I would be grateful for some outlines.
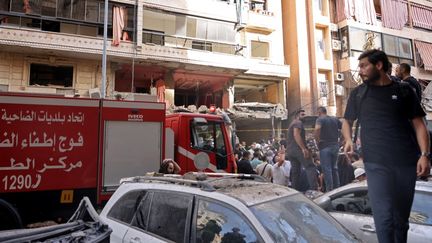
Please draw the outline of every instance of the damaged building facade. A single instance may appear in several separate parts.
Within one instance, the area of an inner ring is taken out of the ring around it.
[[[180,107],[187,109],[214,106],[227,112],[236,125],[237,134],[241,140],[249,142],[279,134],[282,121],[287,118],[286,99],[286,82],[290,75],[289,65],[284,64],[281,1],[275,0],[247,0],[243,1],[225,0],[123,0],[109,1],[106,85],[102,87],[102,69],[104,10],[104,0],[9,0],[0,2],[0,90],[8,92],[23,92],[82,97],[101,97],[100,89],[105,87],[107,99],[146,100],[156,99],[161,102],[166,102],[168,112]]]

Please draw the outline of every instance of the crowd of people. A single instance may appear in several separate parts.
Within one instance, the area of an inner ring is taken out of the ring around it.
[[[326,192],[356,180],[368,180],[368,195],[370,199],[379,242],[407,242],[408,221],[414,194],[414,189],[417,177],[427,177],[430,173],[430,134],[426,128],[425,115],[421,105],[421,88],[417,80],[410,75],[410,64],[400,64],[396,69],[396,76],[392,75],[391,64],[386,54],[380,50],[367,50],[359,56],[359,74],[364,82],[350,93],[343,121],[327,115],[326,107],[319,107],[316,112],[318,116],[313,133],[306,134],[303,122],[306,115],[303,109],[298,110],[286,133],[281,135],[279,139],[262,140],[248,145],[244,142],[235,145],[235,154],[238,173],[257,174],[276,184],[291,187],[299,191],[317,190]],[[181,170],[174,161],[164,161],[160,173],[177,173]],[[354,121],[357,124],[352,138]],[[362,128],[358,138],[359,123]]]
[[[317,120],[314,133],[306,134],[302,124],[302,120],[305,115],[304,111],[299,111],[295,119],[288,129],[287,136],[283,132],[278,139],[259,140],[248,145],[243,141],[235,145],[235,156],[237,164],[237,173],[257,174],[276,184],[287,186],[303,192],[310,190],[325,192],[357,180],[365,180],[364,165],[362,161],[361,150],[350,156],[346,156],[342,150],[342,144],[340,140],[340,120],[326,115],[326,109],[323,107],[319,107],[317,112],[319,117]],[[328,119],[330,122],[330,128],[328,124]]]

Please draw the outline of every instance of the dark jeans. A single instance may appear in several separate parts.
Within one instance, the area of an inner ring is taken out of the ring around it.
[[[340,183],[338,170],[337,159],[339,149],[339,145],[331,145],[320,150],[319,152],[320,158],[320,162],[323,173],[324,174],[325,190],[327,192],[339,187]]]
[[[291,152],[287,154],[287,158],[291,163],[291,175],[292,187],[297,190],[301,190],[302,186],[301,184],[300,186],[301,167],[303,166],[305,168],[307,180],[309,185],[309,189],[312,190],[317,190],[317,173],[316,168],[311,158],[304,158],[303,153],[300,151],[295,150],[297,151],[291,151]]]
[[[409,228],[409,223],[408,221],[414,196],[416,177],[416,166],[401,166],[389,164],[382,164],[365,162],[365,168],[368,184],[368,193],[371,203],[376,230],[378,239],[380,243],[398,243],[407,241],[407,232]]]

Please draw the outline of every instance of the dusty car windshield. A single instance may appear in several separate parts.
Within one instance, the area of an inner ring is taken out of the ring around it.
[[[332,218],[315,204],[299,194],[290,196],[252,206],[251,210],[266,229],[275,242],[350,242],[356,242],[355,238],[351,235]]]

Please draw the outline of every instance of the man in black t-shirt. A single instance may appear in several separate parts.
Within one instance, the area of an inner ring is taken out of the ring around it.
[[[353,153],[353,144],[351,136],[353,121],[359,119],[362,128],[360,134],[368,185],[368,194],[370,198],[378,238],[379,242],[406,242],[409,225],[408,220],[413,200],[416,176],[428,176],[430,171],[429,154],[429,139],[424,119],[425,114],[413,90],[408,87],[407,92],[403,93],[401,84],[391,81],[387,74],[389,61],[387,55],[379,50],[367,50],[359,56],[359,73],[364,83],[351,92],[346,108],[342,130],[345,141],[344,152],[349,155]],[[359,95],[361,90],[365,91],[363,96]]]
[[[250,162],[250,156],[251,156],[249,151],[244,151],[246,152],[243,152],[241,160],[237,162],[237,172],[241,174],[256,174],[256,172],[254,171]]]
[[[415,92],[417,96],[419,101],[421,102],[422,96],[422,90],[418,80],[411,76],[410,71],[411,73],[411,68],[409,64],[405,63],[401,63],[398,67],[396,71],[396,76],[404,82],[405,82],[409,84]]]
[[[317,190],[318,184],[316,173],[316,168],[312,160],[312,158],[306,144],[305,130],[302,121],[306,115],[304,110],[300,110],[295,113],[295,118],[290,125],[288,129],[287,145],[286,152],[286,158],[290,161],[292,166],[291,171],[291,179],[293,188],[300,191],[304,187],[301,184],[301,177],[302,167],[306,168],[305,169],[306,175],[310,190]]]
[[[318,117],[316,121],[314,135],[315,135],[315,139],[318,144],[320,158],[320,162],[323,172],[325,184],[325,192],[330,191],[340,186],[337,160],[339,149],[339,131],[341,128],[341,122],[337,118],[327,115],[327,111],[325,107],[318,107],[317,111]]]

